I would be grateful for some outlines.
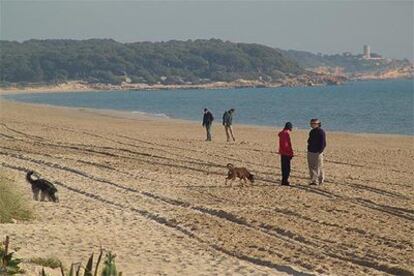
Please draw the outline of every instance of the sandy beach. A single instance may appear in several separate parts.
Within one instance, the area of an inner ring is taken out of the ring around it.
[[[0,238],[9,235],[12,241],[12,250],[17,248],[17,256],[25,258],[57,256],[67,268],[72,262],[86,261],[89,255],[102,247],[115,253],[118,269],[126,275],[379,275],[387,274],[414,275],[414,188],[414,137],[393,135],[327,133],[328,145],[325,156],[327,180],[323,186],[309,186],[306,153],[307,130],[293,130],[292,141],[296,155],[292,162],[292,187],[280,186],[280,160],[276,153],[277,130],[272,128],[234,125],[237,143],[226,143],[224,131],[218,121],[213,126],[213,142],[205,142],[205,133],[199,122],[123,116],[119,114],[93,112],[89,110],[40,106],[10,102],[0,99],[0,173],[13,180],[32,206],[36,217],[33,221],[0,225]],[[32,201],[30,187],[25,181],[26,169],[32,169],[56,183],[60,200],[59,204]],[[246,167],[257,176],[257,182],[243,186],[237,181],[225,187],[226,166],[229,162]],[[38,275],[39,267],[29,267],[28,275]],[[58,271],[49,270],[50,275],[60,275]]]

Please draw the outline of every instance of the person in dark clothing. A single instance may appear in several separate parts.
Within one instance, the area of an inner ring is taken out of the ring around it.
[[[235,143],[234,133],[233,135],[232,123],[233,115],[233,114],[235,111],[235,109],[233,108],[223,113],[223,125],[225,128],[226,135],[227,139],[227,142],[230,142],[230,136]]]
[[[279,150],[278,152],[281,156],[281,162],[282,178],[281,185],[284,185],[289,186],[290,184],[288,180],[290,175],[291,165],[291,160],[293,157],[293,151],[290,136],[290,131],[291,133],[293,127],[291,123],[287,122],[283,130],[279,132],[278,137],[279,135]]]
[[[207,136],[206,141],[211,141],[211,129],[212,123],[214,119],[214,118],[211,112],[206,108],[205,107],[204,112],[203,121],[202,126],[206,128]]]
[[[326,135],[324,131],[321,127],[321,122],[317,119],[312,119],[310,122],[312,129],[309,134],[308,143],[308,150],[307,157],[311,181],[310,184],[311,185],[323,184],[325,177],[323,165],[323,153],[325,149],[326,145]]]

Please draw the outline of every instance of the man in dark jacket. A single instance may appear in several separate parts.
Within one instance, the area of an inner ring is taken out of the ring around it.
[[[227,140],[228,143],[230,140],[230,135],[233,141],[235,141],[234,134],[233,136],[232,124],[233,114],[235,110],[234,108],[231,109],[223,113],[223,125],[225,128],[225,129]]]
[[[211,126],[214,119],[214,118],[211,112],[206,108],[205,107],[204,112],[203,121],[202,126],[206,128],[207,136],[206,142],[207,141],[211,141]]]
[[[281,185],[284,185],[289,186],[290,184],[288,180],[289,178],[291,168],[290,164],[293,157],[293,151],[290,137],[290,133],[292,130],[293,125],[289,122],[288,121],[285,125],[284,129],[278,134],[279,138],[279,150],[278,152],[281,156],[281,162],[282,178]]]
[[[325,176],[323,166],[323,153],[326,146],[326,136],[324,131],[321,127],[321,122],[317,119],[312,119],[310,122],[312,129],[309,134],[308,143],[308,151],[307,156],[310,175],[311,180],[310,185],[323,184]]]

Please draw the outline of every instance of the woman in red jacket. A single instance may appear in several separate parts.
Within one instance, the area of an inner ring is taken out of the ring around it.
[[[288,122],[285,125],[284,129],[278,134],[279,138],[279,153],[281,156],[281,162],[282,178],[281,185],[284,185],[289,186],[290,184],[288,180],[290,173],[291,166],[290,165],[291,160],[293,156],[293,151],[291,143],[290,134],[292,130],[292,123]]]

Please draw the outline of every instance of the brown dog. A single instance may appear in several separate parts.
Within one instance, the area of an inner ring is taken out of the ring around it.
[[[227,184],[227,181],[230,180],[234,181],[236,178],[236,177],[240,179],[240,183],[243,179],[246,184],[247,180],[245,179],[249,179],[251,183],[254,183],[254,175],[251,174],[246,168],[242,167],[238,168],[239,167],[234,167],[233,164],[229,163],[225,166],[228,168],[228,175],[225,181],[225,184]]]

